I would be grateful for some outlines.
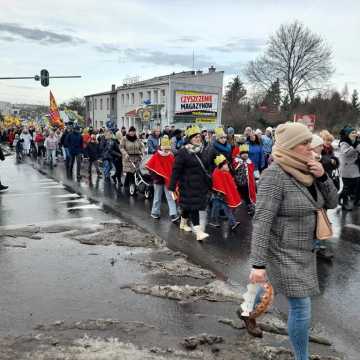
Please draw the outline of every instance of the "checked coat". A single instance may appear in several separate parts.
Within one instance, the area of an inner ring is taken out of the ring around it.
[[[265,266],[269,279],[276,291],[290,297],[306,297],[316,295],[319,291],[316,263],[316,254],[313,250],[316,225],[316,209],[322,208],[329,209],[337,207],[337,191],[331,179],[327,177],[326,181],[314,180],[317,193],[317,202],[307,188],[290,175],[284,172],[278,164],[274,163],[262,173],[259,184],[252,236],[251,255],[251,264],[258,266]]]

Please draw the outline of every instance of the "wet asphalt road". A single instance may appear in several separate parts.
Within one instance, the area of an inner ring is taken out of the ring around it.
[[[130,198],[112,184],[104,185],[103,181],[96,181],[96,176],[91,182],[85,177],[78,183],[66,179],[60,166],[48,175],[59,180],[63,183],[55,183],[40,174],[29,165],[23,164],[15,167],[10,157],[1,166],[2,182],[10,185],[10,191],[0,196],[0,226],[23,223],[31,223],[72,218],[76,219],[92,217],[97,220],[110,219],[114,216],[96,208],[84,208],[69,210],[75,204],[60,202],[75,198],[68,198],[67,183],[76,192],[85,194],[98,201],[95,205],[106,210],[110,207],[127,220],[136,222],[145,229],[155,233],[167,240],[169,247],[175,250],[180,250],[189,255],[192,261],[213,270],[222,278],[228,278],[235,283],[246,284],[249,268],[248,258],[250,247],[251,223],[241,208],[238,215],[242,223],[235,233],[225,237],[222,230],[211,231],[211,238],[203,245],[198,244],[191,235],[181,233],[169,221],[164,207],[162,220],[156,221],[149,217],[151,201],[147,201],[140,194],[135,198]],[[322,294],[313,300],[313,319],[315,324],[323,326],[334,342],[338,350],[346,353],[352,359],[357,359],[360,351],[360,326],[358,320],[358,312],[360,300],[360,229],[351,230],[345,226],[349,224],[360,225],[360,209],[346,214],[339,210],[329,212],[335,227],[335,238],[329,242],[335,253],[335,259],[331,262],[319,261],[319,271]],[[2,248],[0,252],[0,260],[8,269],[9,258]],[[283,299],[278,295],[277,304],[281,310],[286,311],[286,305]],[[8,276],[6,284],[10,285],[12,271],[8,270],[0,282],[3,283],[4,277]],[[78,203],[79,206],[95,204],[83,199],[87,203]],[[3,331],[11,325],[1,327]],[[78,261],[86,261],[80,256]],[[117,307],[109,305],[110,310]],[[1,309],[5,303],[1,301]],[[109,250],[109,257],[113,250]],[[98,281],[103,279],[100,275]]]

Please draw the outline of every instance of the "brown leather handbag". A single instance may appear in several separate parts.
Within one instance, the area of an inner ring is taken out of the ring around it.
[[[332,225],[328,217],[327,213],[325,209],[321,208],[322,209],[317,209],[317,213],[316,234],[316,239],[319,240],[326,240],[330,239],[333,235]]]

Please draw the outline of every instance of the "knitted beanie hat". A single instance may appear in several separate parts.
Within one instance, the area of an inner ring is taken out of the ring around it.
[[[315,134],[314,133],[311,144],[311,148],[313,149],[319,146],[324,144],[324,143],[323,139],[319,136]]]
[[[313,136],[311,132],[308,127],[300,123],[294,123],[287,123],[279,125],[276,129],[275,136],[275,140],[276,144],[284,148],[289,150],[302,143],[309,140],[311,141]]]

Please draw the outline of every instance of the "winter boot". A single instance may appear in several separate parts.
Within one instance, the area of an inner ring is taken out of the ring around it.
[[[181,218],[180,225],[180,229],[186,231],[186,232],[190,232],[191,231],[191,227],[187,224],[187,219],[186,219],[182,217]]]
[[[197,226],[194,226],[194,228],[196,235],[196,240],[201,241],[210,236],[202,230],[200,225]]]
[[[8,186],[2,185],[0,182],[0,191],[4,191],[8,189]]]

